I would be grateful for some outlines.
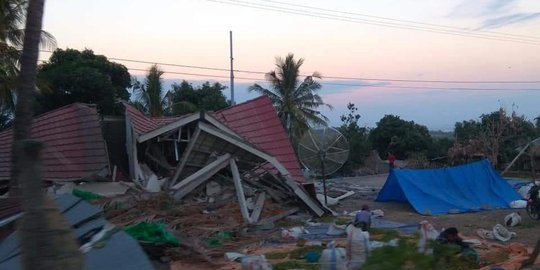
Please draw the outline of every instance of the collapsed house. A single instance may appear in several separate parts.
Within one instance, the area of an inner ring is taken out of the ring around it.
[[[177,202],[193,197],[211,202],[216,201],[218,195],[227,196],[218,191],[228,186],[233,188],[245,223],[252,224],[257,223],[267,197],[278,204],[305,207],[318,216],[323,215],[326,210],[303,186],[305,181],[293,148],[270,100],[266,97],[261,97],[215,112],[199,112],[178,117],[148,117],[129,104],[124,103],[125,112],[124,116],[104,116],[101,120],[94,105],[75,103],[35,117],[32,128],[32,138],[43,141],[46,145],[44,157],[44,180],[59,186],[68,182],[115,182],[146,192],[165,192],[173,196]],[[0,182],[6,188],[10,179],[12,130],[8,129],[0,133]]]
[[[102,134],[99,116],[94,106],[76,103],[46,113],[34,118],[31,137],[47,144],[43,154],[43,180],[53,182],[58,181],[65,182],[70,181],[93,180],[104,178],[111,173],[106,146]],[[11,169],[11,148],[13,143],[12,128],[0,132],[0,186],[5,190],[9,184]]]
[[[168,190],[178,201],[206,186],[201,185],[210,180],[233,183],[243,218],[248,223],[256,223],[258,212],[264,202],[267,195],[279,203],[300,202],[320,217],[325,211],[317,200],[313,199],[300,184],[305,181],[294,151],[274,108],[267,97],[261,97],[256,99],[212,113],[201,112],[174,118],[151,118],[146,116],[132,106],[125,104],[125,133],[129,175],[137,185],[150,191]],[[250,215],[247,208],[245,187],[258,190],[257,194],[251,194],[257,202],[256,210]],[[211,193],[206,185],[207,196]]]

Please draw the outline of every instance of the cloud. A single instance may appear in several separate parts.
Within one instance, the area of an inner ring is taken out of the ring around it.
[[[482,30],[499,28],[505,26],[513,24],[521,23],[533,20],[540,17],[540,12],[533,13],[519,13],[503,16],[485,20],[482,22],[480,27],[475,30]]]
[[[502,13],[506,11],[513,6],[516,2],[516,0],[464,0],[452,10],[448,16],[451,17],[474,17],[490,15],[496,13]]]

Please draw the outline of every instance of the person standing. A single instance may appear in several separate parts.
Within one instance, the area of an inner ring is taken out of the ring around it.
[[[395,168],[395,164],[396,158],[394,154],[390,152],[388,152],[388,156],[387,157],[390,169],[394,169]]]

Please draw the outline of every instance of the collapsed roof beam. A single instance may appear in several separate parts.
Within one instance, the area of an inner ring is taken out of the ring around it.
[[[204,112],[203,114],[202,112],[198,114],[196,113],[182,118],[169,124],[165,125],[146,133],[138,136],[137,141],[140,143],[144,142],[148,140],[156,137],[171,131],[186,125],[190,123],[200,119],[203,118]]]
[[[221,130],[236,138],[240,138],[240,136],[223,124],[217,120],[209,114],[201,111],[201,112],[190,115],[168,124],[160,127],[144,134],[138,135],[137,141],[140,143],[144,142],[148,140],[170,132],[174,130],[182,127],[188,124],[198,120],[203,120],[208,122],[216,127]]]
[[[197,127],[194,132],[194,133],[189,142],[183,154],[182,155],[181,159],[176,168],[173,176],[171,179],[170,183],[171,185],[175,185],[184,167],[185,167],[189,157],[194,148],[195,145],[201,132],[200,128],[198,127]]]
[[[314,212],[319,216],[321,216],[325,213],[324,209],[320,207],[320,204],[311,198],[292,178],[287,170],[276,158],[257,149],[246,143],[228,135],[223,133],[207,124],[200,122],[199,121],[198,126],[200,130],[217,137],[257,156],[267,161],[272,164],[285,179],[286,183],[303,202]]]
[[[251,221],[244,193],[243,187],[241,182],[240,175],[237,165],[234,159],[230,159],[230,166],[236,191],[236,193],[244,223],[249,224],[251,223]]]
[[[213,176],[222,169],[228,166],[231,155],[227,153],[218,157],[217,159],[186,178],[179,183],[171,187],[174,191],[174,199],[180,200],[204,182]]]

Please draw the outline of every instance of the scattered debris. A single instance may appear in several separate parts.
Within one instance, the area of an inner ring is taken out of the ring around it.
[[[519,213],[515,212],[508,214],[504,219],[505,225],[509,227],[513,227],[519,225],[521,222],[521,217]]]
[[[327,248],[323,250],[320,260],[321,270],[347,270],[347,263],[346,250],[343,248],[337,248],[335,242],[329,243]]]

